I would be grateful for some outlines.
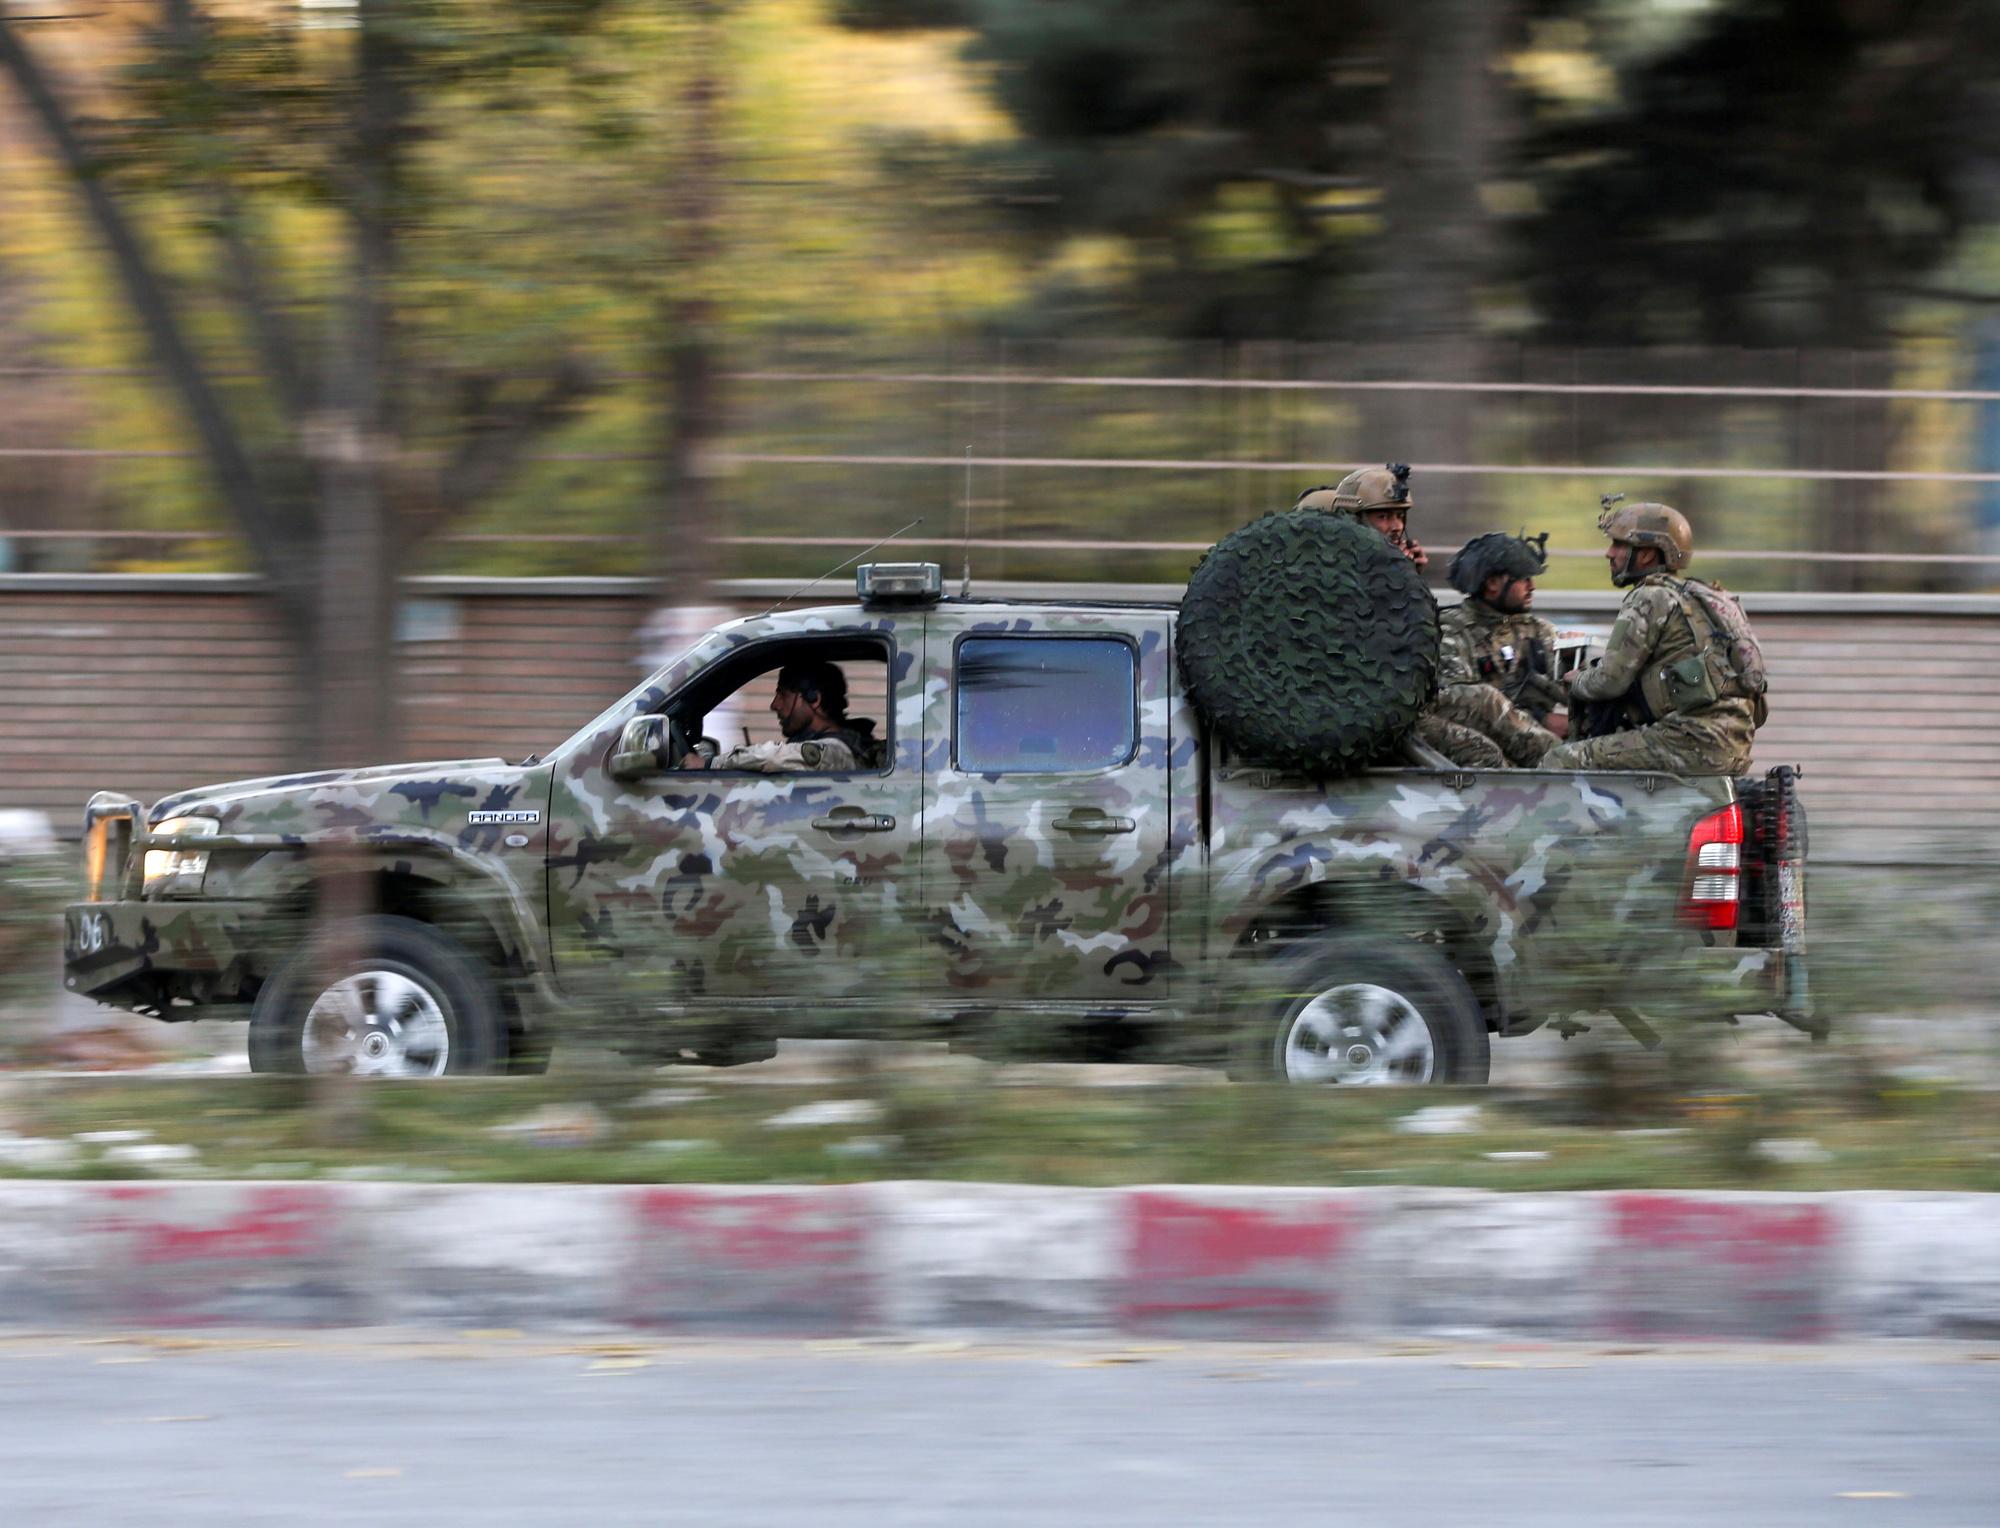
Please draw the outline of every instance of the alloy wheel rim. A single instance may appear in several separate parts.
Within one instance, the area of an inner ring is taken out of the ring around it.
[[[1333,1085],[1413,1085],[1431,1082],[1436,1066],[1436,1046],[1419,1010],[1402,993],[1366,982],[1335,986],[1316,995],[1295,1014],[1284,1036],[1282,1053],[1283,1073],[1289,1081]]]
[[[308,1011],[301,1038],[302,1055],[307,1073],[345,1073],[359,1076],[432,1077],[443,1075],[449,1061],[450,1035],[442,1007],[429,989],[400,971],[370,969],[346,977],[326,989]]]

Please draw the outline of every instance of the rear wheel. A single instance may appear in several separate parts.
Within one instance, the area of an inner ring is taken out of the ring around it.
[[[247,1042],[253,1072],[419,1077],[491,1072],[506,1064],[505,1033],[492,983],[485,969],[457,943],[430,926],[399,917],[369,917],[301,950],[264,984],[253,1009]]]
[[[1412,942],[1370,943],[1350,938],[1329,938],[1313,942],[1273,966],[1263,1018],[1251,1025],[1239,1049],[1238,1074],[1306,1084],[1370,1085],[1484,1084],[1490,1072],[1490,1042],[1478,1004],[1463,977],[1436,946]]]

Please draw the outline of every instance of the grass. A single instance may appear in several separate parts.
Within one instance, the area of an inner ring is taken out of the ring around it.
[[[147,1130],[151,1141],[196,1147],[199,1162],[146,1169],[105,1160],[106,1147],[86,1144],[63,1170],[0,1169],[34,1178],[380,1176],[432,1180],[605,1183],[814,1183],[888,1179],[1032,1182],[1087,1186],[1171,1182],[1356,1186],[1392,1183],[1507,1190],[1653,1188],[2000,1190],[2000,1115],[1988,1095],[1897,1081],[1868,1082],[1838,1097],[1766,1091],[1707,1091],[1616,1102],[1574,1089],[1528,1094],[1465,1090],[1334,1092],[1270,1087],[1032,1088],[877,1080],[825,1088],[706,1087],[678,1076],[664,1086],[696,1095],[665,1106],[642,1098],[664,1082],[652,1073],[624,1072],[446,1084],[379,1084],[358,1089],[341,1117],[343,1143],[326,1144],[330,1119],[309,1087],[291,1079],[13,1079],[0,1096],[0,1125],[21,1136],[72,1137],[83,1131]],[[774,1128],[770,1117],[811,1101],[868,1098],[881,1112],[870,1123]],[[1417,1110],[1477,1103],[1476,1129],[1464,1134],[1408,1134],[1395,1126]],[[1773,1139],[1814,1142],[1811,1162],[1768,1161],[1758,1144]],[[539,1141],[493,1131],[550,1107],[556,1120]],[[1493,1160],[1489,1153],[1545,1153]]]

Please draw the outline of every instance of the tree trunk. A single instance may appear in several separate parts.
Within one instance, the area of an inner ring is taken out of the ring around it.
[[[1513,8],[1506,0],[1402,0],[1389,24],[1390,142],[1383,177],[1383,260],[1378,289],[1375,380],[1462,383],[1482,375],[1478,296],[1493,254],[1491,227],[1482,197],[1501,121],[1492,65]],[[1420,468],[1412,483],[1421,515],[1411,528],[1423,540],[1445,553],[1490,526],[1481,481],[1469,476],[1425,477],[1423,464],[1477,462],[1477,410],[1466,392],[1425,390],[1376,393],[1366,413],[1371,456],[1411,461]]]
[[[393,464],[390,387],[393,342],[390,299],[395,259],[395,223],[407,102],[399,75],[400,52],[387,0],[361,0],[358,13],[348,209],[348,286],[329,307],[328,361],[320,411],[308,428],[319,488],[321,545],[317,613],[308,690],[317,705],[317,747],[327,767],[383,762],[392,754],[397,684],[392,640],[395,580],[388,512],[388,474]],[[361,951],[354,937],[357,920],[376,911],[373,884],[361,871],[353,845],[332,842],[319,850],[316,946],[320,953],[322,989],[349,968]],[[324,1145],[350,1144],[365,1132],[365,1110],[351,1077],[328,1073],[316,1090],[314,1132]]]
[[[311,689],[318,702],[320,750],[328,766],[380,762],[393,750],[396,683],[392,637],[395,580],[388,512],[387,476],[394,462],[390,390],[393,342],[390,301],[395,262],[395,221],[408,102],[399,76],[400,52],[389,0],[361,0],[358,17],[348,212],[347,288],[330,306],[326,375],[319,410],[309,427],[321,507],[318,592]]]
[[[715,291],[722,248],[722,165],[727,76],[724,0],[695,0],[689,8],[691,29],[687,75],[679,88],[677,117],[684,137],[678,162],[669,170],[665,228],[668,287],[658,307],[662,388],[656,505],[651,520],[652,573],[657,586],[656,607],[641,638],[647,662],[660,663],[729,613],[717,604],[714,583],[721,570],[722,502],[716,490],[716,459],[724,428],[724,399]]]

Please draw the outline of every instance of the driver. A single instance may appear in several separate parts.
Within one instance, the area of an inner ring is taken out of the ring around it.
[[[805,659],[781,667],[769,708],[777,720],[785,740],[735,746],[710,759],[698,751],[691,751],[680,761],[683,769],[747,770],[770,773],[841,773],[880,769],[882,746],[873,736],[873,719],[850,720],[847,716],[847,683],[841,670],[829,660]]]

